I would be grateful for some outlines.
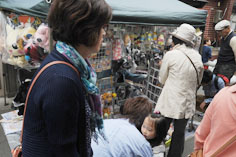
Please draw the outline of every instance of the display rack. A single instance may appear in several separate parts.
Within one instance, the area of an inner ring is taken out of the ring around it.
[[[108,105],[112,105],[111,111],[108,113],[116,113],[119,109],[119,108],[126,100],[128,98],[141,95],[146,95],[155,105],[162,89],[159,84],[158,77],[158,71],[159,67],[155,66],[155,62],[158,63],[162,59],[164,48],[165,43],[169,36],[168,32],[172,31],[175,27],[152,26],[116,24],[110,24],[107,29],[107,34],[104,38],[103,43],[99,52],[90,56],[89,60],[92,66],[97,73],[98,79],[97,84],[99,89],[102,96],[105,100],[102,99],[107,111]],[[146,75],[146,79],[135,79],[138,77],[125,76],[127,72],[130,75],[140,75],[140,77]],[[107,97],[110,93],[115,93],[117,96],[112,98],[112,104]],[[106,95],[105,98],[103,96]]]
[[[159,81],[159,66],[158,66],[155,64],[150,64],[148,72],[147,84],[146,88],[145,93],[150,100],[155,104],[156,104],[158,99],[160,95],[162,90],[162,86]]]
[[[185,22],[193,25],[197,27],[205,27],[207,12],[203,10],[199,10],[183,3],[177,1],[165,0],[167,1],[157,0],[153,0],[139,1],[131,0],[124,3],[123,0],[107,0],[106,2],[112,7],[113,11],[113,17],[111,22],[113,26],[121,24],[125,25],[123,33],[129,32],[138,33],[148,26],[162,26],[175,27]],[[26,15],[46,19],[49,7],[51,1],[41,0],[27,0],[27,5],[22,5],[22,0],[15,0],[13,4],[10,1],[0,0],[0,9],[7,12],[13,12],[17,13],[21,15]],[[107,78],[107,81],[113,75],[111,71],[109,59],[110,59],[103,49],[100,54],[101,54],[92,59],[96,64],[92,63],[97,71],[98,75],[98,82],[102,82],[98,87],[105,88],[105,81],[100,81],[100,79]],[[157,98],[151,95],[156,94],[153,92],[153,88],[154,82],[147,84],[150,88],[150,92],[145,92],[152,98],[154,102]],[[137,69],[142,70],[149,71],[146,66],[138,65]],[[142,29],[132,29],[137,26]],[[114,60],[113,49],[111,53]],[[115,38],[110,41],[115,43]],[[103,93],[105,91],[102,88],[101,92]],[[114,30],[116,33],[116,29],[111,29]],[[158,5],[160,7],[154,7]],[[133,27],[129,27],[130,24]],[[143,34],[147,33],[143,31]],[[142,41],[142,35],[140,39]],[[107,44],[108,46],[113,44]],[[148,49],[144,49],[145,51]],[[148,80],[151,81],[152,79]],[[178,14],[178,16],[175,15]],[[143,48],[140,49],[143,50]]]

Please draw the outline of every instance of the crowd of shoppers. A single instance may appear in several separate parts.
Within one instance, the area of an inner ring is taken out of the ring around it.
[[[203,149],[203,155],[209,156],[216,152],[220,147],[236,134],[236,99],[233,95],[236,91],[236,85],[222,89],[226,84],[224,79],[218,77],[218,74],[225,76],[229,80],[235,73],[236,36],[230,28],[230,21],[224,20],[215,25],[215,29],[222,37],[220,50],[216,66],[213,73],[204,69],[203,64],[207,66],[211,57],[210,39],[204,41],[202,57],[194,48],[194,42],[196,30],[193,26],[185,23],[180,25],[172,34],[172,48],[165,54],[161,64],[159,80],[164,86],[153,112],[153,104],[145,97],[129,98],[121,108],[121,116],[116,119],[102,120],[100,96],[96,81],[96,73],[87,60],[88,56],[99,51],[105,32],[104,28],[112,18],[112,8],[103,0],[54,0],[50,8],[48,16],[48,22],[51,29],[53,38],[56,42],[55,47],[43,62],[41,66],[36,73],[33,80],[39,71],[54,61],[60,61],[64,64],[56,64],[47,68],[36,81],[28,98],[28,103],[25,112],[23,135],[23,157],[30,157],[43,156],[47,157],[56,156],[85,157],[93,156],[97,157],[124,156],[134,156],[150,157],[154,155],[152,148],[163,144],[171,123],[175,125],[170,146],[167,157],[181,157],[184,151],[185,133],[187,122],[195,113],[197,90],[201,82],[206,97],[211,99],[206,99],[201,103],[201,107],[208,106],[203,119],[195,134],[195,150]],[[236,156],[236,147],[234,143],[221,152],[221,156]]]

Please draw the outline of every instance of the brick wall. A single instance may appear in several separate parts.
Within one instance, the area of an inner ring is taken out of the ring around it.
[[[224,14],[225,10],[227,11],[226,12],[223,18],[224,19],[230,20],[230,17],[232,13],[234,2],[236,0],[223,0],[221,4],[222,4],[220,8],[223,12]],[[225,9],[227,8],[227,10]]]
[[[224,19],[230,20],[231,12],[232,14],[233,5],[235,0],[208,0],[208,3],[201,9],[207,10],[208,12],[204,34],[204,37],[207,37],[213,40],[217,37],[216,36],[214,29],[215,24],[214,21],[214,17],[216,13],[216,10],[222,10],[222,16],[224,13],[226,7],[227,9],[227,10],[223,18]],[[220,6],[218,6],[218,2],[220,2]]]

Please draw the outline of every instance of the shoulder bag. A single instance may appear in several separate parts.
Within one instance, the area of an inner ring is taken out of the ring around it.
[[[80,75],[77,69],[72,65],[71,64],[64,61],[54,61],[52,62],[51,62],[45,65],[37,74],[32,82],[28,91],[25,103],[25,106],[23,118],[23,123],[21,132],[20,141],[21,144],[13,149],[11,152],[12,153],[12,157],[22,157],[22,140],[24,125],[24,120],[27,107],[28,99],[33,86],[40,75],[41,73],[49,67],[56,64],[64,64],[71,67],[78,75],[79,77]]]
[[[215,157],[226,148],[228,147],[226,146],[228,146],[234,142],[235,142],[236,138],[236,135],[233,136],[233,137],[222,146],[212,155],[209,157]],[[201,150],[197,150],[193,152],[188,156],[190,157],[203,157],[203,149],[199,149]]]
[[[190,61],[194,68],[196,72],[197,76],[197,90],[199,88],[201,84],[199,80],[199,77],[197,69],[192,61],[189,56],[185,54],[185,53],[181,51]]]

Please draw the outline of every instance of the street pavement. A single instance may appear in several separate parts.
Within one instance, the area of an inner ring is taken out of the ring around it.
[[[8,142],[4,133],[2,126],[0,124],[0,157],[11,157],[10,148],[8,144]],[[6,102],[10,105],[4,106],[4,100],[1,96],[0,98],[0,116],[3,112],[4,113],[8,112],[12,110],[11,107],[11,100],[13,99],[7,99]],[[1,115],[0,118],[1,119],[2,119]]]
[[[0,126],[0,157],[11,157],[10,148],[7,140],[1,125]],[[183,155],[183,157],[185,157],[193,151],[194,142],[194,138],[192,133],[190,136],[189,135],[185,142],[185,147]],[[11,108],[11,104],[12,98],[8,98],[7,101],[7,103],[10,105],[4,106],[4,100],[1,96],[0,98],[0,114],[8,112],[14,110],[12,109]],[[1,120],[2,118],[2,117],[0,118]]]

